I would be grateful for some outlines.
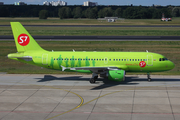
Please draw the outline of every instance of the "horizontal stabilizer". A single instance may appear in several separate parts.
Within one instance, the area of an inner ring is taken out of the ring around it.
[[[11,59],[15,58],[19,59],[23,59],[27,61],[31,61],[32,59],[32,57],[30,56],[25,55],[22,53],[11,53],[13,54],[8,54],[8,56],[7,57]]]

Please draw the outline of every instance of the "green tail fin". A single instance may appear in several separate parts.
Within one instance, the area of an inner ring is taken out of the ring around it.
[[[13,33],[16,46],[18,52],[23,52],[33,50],[43,50],[34,39],[21,24],[22,23],[16,22],[11,22],[11,26]]]

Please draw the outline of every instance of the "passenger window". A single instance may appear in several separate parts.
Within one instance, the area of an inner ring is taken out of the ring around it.
[[[118,60],[121,61],[121,59]]]
[[[102,60],[100,59],[99,59],[100,61]]]
[[[115,62],[115,59],[114,60]]]
[[[161,58],[159,58],[159,61],[161,61]]]
[[[112,60],[110,59],[109,59],[110,61]]]
[[[131,59],[130,60],[131,62]]]
[[[131,60],[134,61],[134,59]]]
[[[137,61],[137,59],[134,60]]]
[[[118,59],[115,60],[118,61]]]
[[[123,59],[122,60],[123,62]]]
[[[126,59],[123,60],[126,61]]]

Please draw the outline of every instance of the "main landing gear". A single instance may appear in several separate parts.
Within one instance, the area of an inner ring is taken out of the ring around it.
[[[98,74],[94,73],[92,75],[92,79],[91,77],[89,82],[91,83],[91,84],[96,82],[97,78],[98,78]]]
[[[151,80],[150,75],[150,73],[147,73],[148,82],[152,81]]]

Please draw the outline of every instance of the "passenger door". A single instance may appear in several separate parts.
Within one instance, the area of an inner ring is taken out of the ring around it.
[[[153,66],[153,56],[151,55],[147,55],[147,66]]]
[[[42,57],[42,63],[43,65],[47,65],[48,63],[48,54],[43,54]]]

